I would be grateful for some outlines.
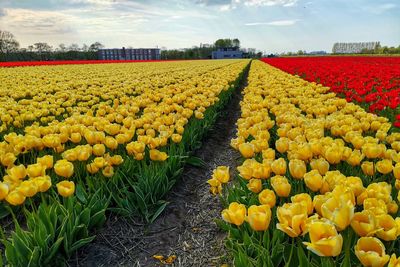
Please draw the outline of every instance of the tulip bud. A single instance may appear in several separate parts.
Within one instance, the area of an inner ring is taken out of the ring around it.
[[[59,160],[55,163],[54,168],[54,169],[57,175],[67,178],[71,177],[73,175],[74,171],[74,165],[70,162],[66,160]]]
[[[260,204],[264,205],[268,205],[271,209],[272,208],[275,206],[276,202],[276,197],[274,191],[273,191],[269,189],[263,189],[258,195],[258,197]]]
[[[59,194],[64,197],[68,197],[75,193],[75,185],[73,181],[68,181],[64,180],[56,184],[57,189]]]
[[[376,168],[379,173],[386,174],[387,174],[393,171],[392,161],[388,159],[384,159],[382,160],[377,162],[376,164]]]
[[[229,167],[225,166],[218,166],[213,172],[213,178],[215,178],[221,182],[222,183],[228,183],[230,178],[229,169]]]
[[[240,226],[244,222],[246,213],[246,207],[242,204],[240,204],[236,202],[231,202],[228,208],[229,209],[224,209],[221,214],[224,221]]]
[[[323,181],[322,177],[317,170],[312,170],[304,175],[304,181],[306,185],[311,191],[316,192],[320,190],[322,186],[323,182]]]
[[[375,172],[374,168],[374,164],[373,162],[366,161],[362,162],[361,167],[361,168],[364,174],[369,176],[373,176]]]
[[[18,190],[14,190],[10,192],[9,192],[5,199],[8,203],[14,206],[20,205],[23,204],[26,198],[23,194],[23,193]]]
[[[267,205],[255,206],[257,205],[253,205],[249,207],[248,212],[247,221],[252,229],[256,231],[264,231],[268,229],[271,219],[271,210],[269,206]]]
[[[273,172],[277,175],[284,175],[286,174],[286,170],[287,166],[286,162],[284,158],[280,158],[275,160],[271,163],[271,168]]]
[[[291,186],[286,177],[277,175],[278,176],[271,177],[271,185],[275,192],[279,197],[288,197],[290,193],[291,189]]]
[[[250,143],[244,143],[239,145],[239,150],[242,156],[246,158],[250,158],[254,156],[255,150],[254,145]]]
[[[260,179],[250,179],[247,185],[247,188],[254,193],[259,193],[262,189],[262,183]]]
[[[289,161],[289,170],[292,177],[296,179],[303,179],[304,175],[306,172],[306,166],[303,160],[294,159]]]

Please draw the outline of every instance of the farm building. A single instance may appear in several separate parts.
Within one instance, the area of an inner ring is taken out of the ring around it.
[[[243,58],[243,52],[239,50],[239,47],[227,47],[225,48],[218,48],[217,50],[212,52],[212,59],[222,59],[239,58]]]
[[[129,48],[127,49],[123,47],[122,49],[114,48],[116,49],[100,49],[98,53],[99,53],[99,59],[102,60],[160,60],[160,49],[156,48]]]

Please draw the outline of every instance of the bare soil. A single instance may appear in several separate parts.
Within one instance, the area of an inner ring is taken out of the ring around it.
[[[219,218],[222,208],[218,198],[213,196],[209,192],[209,187],[206,181],[211,177],[213,169],[220,165],[230,166],[232,171],[237,166],[236,161],[240,156],[230,146],[230,141],[236,134],[236,122],[240,114],[241,89],[245,86],[246,78],[238,90],[234,92],[232,98],[212,129],[204,140],[201,148],[195,152],[194,156],[198,157],[205,161],[206,166],[202,168],[186,165],[181,178],[167,197],[169,204],[160,216],[150,226],[137,222],[133,219],[111,216],[104,227],[98,232],[95,241],[82,249],[69,261],[68,266],[161,266],[160,262],[151,256],[158,254],[165,257],[176,254],[176,259],[171,266],[218,266],[227,261],[223,242],[226,234],[219,229],[215,223],[215,218]]]

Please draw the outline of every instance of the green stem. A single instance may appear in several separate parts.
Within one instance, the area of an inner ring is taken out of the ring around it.
[[[291,259],[292,259],[294,244],[294,238],[290,238],[292,239],[291,249],[288,262],[286,263],[285,267],[289,267],[290,265]]]

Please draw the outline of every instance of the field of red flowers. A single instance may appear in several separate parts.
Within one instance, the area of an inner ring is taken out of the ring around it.
[[[331,88],[331,90],[350,102],[356,102],[370,111],[387,117],[393,122],[395,126],[400,127],[400,57],[293,57],[289,58],[267,58],[261,59],[266,63],[292,74],[296,74],[308,81],[322,84]]]
[[[113,63],[117,63],[138,62],[153,62],[162,61],[160,60],[70,60],[68,61],[30,61],[8,62],[0,62],[0,67],[11,67],[30,66],[51,65],[59,65],[78,64],[96,64]]]

